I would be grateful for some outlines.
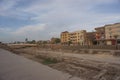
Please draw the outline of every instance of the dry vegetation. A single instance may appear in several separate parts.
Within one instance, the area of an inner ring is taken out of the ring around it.
[[[39,62],[49,66],[55,69],[71,74],[73,76],[77,76],[83,79],[84,80],[120,80],[120,64],[116,64],[112,63],[102,62],[94,60],[90,60],[84,59],[73,57],[68,56],[64,56],[61,54],[57,54],[60,52],[57,52],[51,53],[54,52],[48,49],[46,49],[35,47],[30,47],[18,48],[12,47],[11,51],[13,51],[17,54],[25,57]],[[63,53],[66,54],[68,53]],[[93,55],[95,54],[90,54]]]

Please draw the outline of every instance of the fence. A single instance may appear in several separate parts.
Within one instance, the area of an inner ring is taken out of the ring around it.
[[[120,45],[116,45],[118,46],[114,45],[82,45],[84,46],[80,45],[73,46],[69,46],[65,45],[67,46],[63,45],[65,46],[61,45],[56,45],[58,44],[54,45],[56,44],[50,44],[52,45],[47,45],[41,46],[39,47],[46,48],[50,48],[55,50],[56,49],[70,49],[68,50],[75,49],[101,49],[114,50],[120,50]]]
[[[120,45],[114,46],[116,45],[89,45],[91,46],[87,45],[82,46],[78,45],[80,46],[63,46],[64,50],[65,48],[74,49],[102,49],[115,50],[120,50]]]

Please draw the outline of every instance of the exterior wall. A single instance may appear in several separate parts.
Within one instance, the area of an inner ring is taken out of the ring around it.
[[[67,31],[63,32],[61,34],[61,43],[64,43],[62,44],[67,43],[69,42],[69,32]]]
[[[105,34],[106,38],[107,39],[115,39],[114,36],[115,35],[120,35],[120,23],[116,23],[116,24],[109,25],[105,25],[105,32],[106,36]],[[120,39],[120,36],[118,36],[118,39]]]
[[[99,40],[104,40],[105,38],[105,27],[97,27],[99,28],[95,28],[96,32],[96,39],[98,39],[97,36],[99,36]]]
[[[107,45],[111,45],[109,44],[110,42],[112,46],[113,45],[115,45],[116,44],[115,39],[116,41],[115,36],[116,34],[117,36],[117,40],[120,40],[120,23],[114,23],[116,24],[106,25],[105,26],[105,35],[107,43]]]
[[[87,32],[86,37],[86,41],[88,45],[94,45],[95,43],[95,36],[96,32]]]
[[[96,32],[97,33],[91,33],[93,32],[87,33],[86,30],[82,30],[69,33],[68,31],[62,32],[61,35],[61,43],[63,43],[70,44],[68,43],[72,44],[71,43],[75,44],[86,45],[91,45],[92,43],[96,45],[96,44],[99,45],[103,45],[107,44],[110,45],[114,45],[118,43],[120,44],[120,23],[116,23],[114,24],[106,25],[102,27],[99,27],[95,28]],[[115,35],[117,35],[117,39],[116,41]]]
[[[84,30],[81,31],[76,33],[78,34],[77,37],[77,42],[81,43],[79,44],[81,45],[85,45],[86,44],[85,40],[86,42],[86,31]]]
[[[78,43],[77,42],[77,38],[76,40],[77,36],[75,32],[71,32],[73,33],[70,33],[70,41],[74,44]]]
[[[69,33],[68,31],[62,32],[61,35],[61,43],[64,44],[64,43],[68,44],[70,42],[73,44],[77,44],[84,45],[86,40],[86,31],[84,30],[80,30],[82,31],[77,31]]]
[[[95,37],[96,45],[105,45],[106,44],[105,39],[105,27],[103,26],[104,27],[99,27],[95,28],[96,32]]]
[[[80,30],[82,31],[77,31],[70,33],[70,40],[73,44],[77,44],[84,45],[85,43],[86,35],[86,31],[84,30]]]

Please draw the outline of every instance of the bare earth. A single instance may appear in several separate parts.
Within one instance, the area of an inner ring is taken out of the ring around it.
[[[16,53],[20,53],[18,54],[25,57],[39,62],[42,63],[44,59],[48,59],[48,58],[57,60],[57,63],[49,64],[45,64],[55,69],[71,74],[72,76],[76,76],[82,78],[84,80],[120,80],[120,57],[116,57],[111,55],[103,54],[105,53],[101,54],[77,54],[69,53],[65,53],[61,51],[57,52],[59,51],[54,51],[47,49],[43,49],[35,47],[30,47],[26,48],[20,48],[14,49],[15,54]]]
[[[81,80],[80,78],[76,77],[71,77],[71,75],[62,72],[51,68],[47,66],[32,60],[30,60],[21,56],[14,54],[6,50],[4,50],[0,48],[0,80]]]

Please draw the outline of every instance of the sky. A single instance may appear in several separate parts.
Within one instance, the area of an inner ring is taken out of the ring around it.
[[[5,42],[24,41],[25,41],[25,38],[28,38],[28,40],[50,40],[51,37],[60,37],[60,33],[64,31],[69,31],[71,32],[81,30],[93,31],[95,29],[94,28],[103,26],[107,24],[111,24],[120,22],[120,0],[0,0],[0,41]]]

